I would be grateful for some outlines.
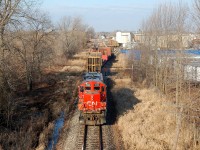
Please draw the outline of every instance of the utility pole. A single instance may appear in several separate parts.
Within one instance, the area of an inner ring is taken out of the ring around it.
[[[131,76],[131,81],[133,84],[133,65],[132,63],[132,67]]]

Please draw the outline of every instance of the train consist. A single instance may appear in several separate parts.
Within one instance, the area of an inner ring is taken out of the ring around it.
[[[78,90],[79,95],[78,108],[80,112],[79,120],[80,124],[89,125],[101,125],[106,123],[107,102],[107,93],[106,86],[102,72],[102,68],[111,57],[111,48],[109,47],[105,47],[96,49],[98,48],[93,49],[88,52],[87,63],[86,68],[87,66],[87,71],[84,76],[83,79],[82,83],[79,85]]]

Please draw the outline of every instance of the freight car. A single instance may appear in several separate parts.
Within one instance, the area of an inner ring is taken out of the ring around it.
[[[98,125],[105,124],[106,122],[106,109],[107,99],[106,86],[103,80],[103,76],[102,73],[94,72],[89,72],[85,74],[83,82],[82,82],[78,88],[79,93],[79,97],[78,108],[80,110],[80,114],[79,119],[80,124],[93,125]]]
[[[101,63],[102,67],[112,56],[112,54],[113,48],[111,47],[96,47],[92,49],[91,49],[89,53],[90,54],[94,53],[94,55],[98,54],[96,53],[101,54],[102,64]]]
[[[111,57],[111,48],[109,47],[100,47],[92,49],[88,52],[87,63],[86,67],[88,72],[84,75],[82,83],[79,85],[78,89],[79,95],[78,108],[80,112],[79,120],[80,124],[91,125],[99,125],[104,124],[106,123],[107,101],[106,85],[104,82],[102,73],[102,68]]]
[[[87,62],[86,67],[87,65],[87,72],[101,72],[102,62],[102,53],[100,52],[95,52],[93,51],[88,53]]]
[[[101,47],[97,50],[100,52],[101,52],[102,56],[102,61],[104,65],[111,57],[111,47]]]

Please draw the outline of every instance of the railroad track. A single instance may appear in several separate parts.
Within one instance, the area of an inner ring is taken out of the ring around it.
[[[80,125],[79,137],[77,143],[77,149],[82,150],[103,150],[103,144],[104,146],[103,142],[102,131],[102,127],[100,126],[92,126],[82,125],[81,127]]]
[[[115,149],[113,145],[112,144],[112,139],[110,139],[112,135],[111,136],[110,129],[106,128],[106,126],[96,126],[80,125],[79,130],[78,139],[76,145],[76,149],[79,150],[96,150],[111,149]],[[108,61],[104,64],[103,63],[102,69],[105,67],[109,67],[109,69],[111,64],[110,64],[113,59],[112,57],[112,59]],[[104,78],[106,78],[105,75]],[[107,132],[102,132],[105,131]],[[109,134],[109,138],[108,136]]]

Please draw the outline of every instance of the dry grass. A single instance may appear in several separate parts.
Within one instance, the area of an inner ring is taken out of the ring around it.
[[[82,59],[76,59],[72,60],[69,60],[67,64],[67,65],[72,66],[83,66],[84,65],[85,67],[86,60]]]
[[[60,72],[60,67],[54,67],[53,70],[48,70],[44,82],[42,82],[35,84],[32,92],[22,91],[19,92],[19,96],[16,101],[16,110],[13,110],[13,115],[9,123],[12,127],[6,126],[6,119],[4,124],[0,123],[0,149],[7,150],[19,150],[23,149],[32,150],[32,149],[43,150],[45,149],[51,136],[54,125],[54,121],[60,114],[62,110],[68,111],[68,103],[74,103],[74,99],[72,97],[74,94],[75,87],[77,87],[76,82],[80,76],[80,72]]]
[[[119,127],[122,132],[123,140],[125,141],[125,145],[126,149],[161,149],[159,150],[166,149],[170,149],[169,145],[171,145],[171,139],[174,138],[174,130],[175,132],[174,119],[170,116],[166,115],[166,113],[164,113],[165,107],[162,103],[162,99],[156,94],[155,93],[154,89],[145,89],[141,90],[137,90],[134,96],[142,102],[139,103],[130,110],[125,113],[127,114],[125,114],[119,118],[118,123]]]
[[[61,72],[71,71],[75,71],[80,72],[85,70],[85,66],[67,66],[63,67],[60,71]]]
[[[126,149],[148,150],[150,149],[163,150],[172,149],[175,140],[176,134],[176,123],[175,116],[168,112],[174,110],[168,105],[166,105],[166,99],[158,94],[159,93],[156,89],[152,88],[136,89],[134,87],[134,90],[130,88],[128,94],[126,89],[114,94],[119,94],[115,98],[117,104],[117,108],[120,115],[118,119],[117,125],[119,126]],[[184,149],[194,149],[190,146],[191,138],[193,137],[184,135],[185,132],[189,133],[189,129],[185,128],[181,128],[179,140],[178,144],[177,149],[181,150]],[[120,90],[123,88],[120,84]],[[135,93],[133,92],[135,89]]]
[[[53,71],[56,72],[81,72],[85,70],[86,68],[86,59],[83,59],[74,57],[73,59],[68,59],[68,60],[65,58],[61,58],[57,60],[56,59],[56,64],[58,65],[54,66],[50,66],[49,68],[45,68],[45,72],[48,73]],[[79,56],[78,54],[77,57]]]
[[[126,54],[119,54],[117,58],[118,58],[118,62],[120,63],[114,63],[112,67],[113,67],[116,68],[114,67],[119,68],[123,68],[127,66],[127,59],[128,59]]]
[[[53,127],[52,124],[47,127],[46,128],[47,121],[48,123],[48,118],[47,113],[36,118],[35,117],[31,117],[29,120],[25,119],[21,119],[21,123],[22,121],[23,123],[19,129],[13,129],[14,130],[6,129],[1,131],[0,136],[0,140],[2,144],[2,149],[9,150],[15,150],[28,149],[30,150],[35,148],[38,144],[43,143],[44,145],[48,142],[48,138],[50,135]],[[44,137],[39,139],[39,142],[38,139],[38,135],[44,134]],[[18,125],[16,124],[16,128],[20,125]]]
[[[116,107],[118,114],[119,115],[123,115],[128,110],[132,109],[134,104],[138,103],[138,99],[136,99],[133,95],[134,93],[135,92],[126,87],[129,87],[131,82],[130,78],[128,79],[115,79],[115,87],[112,91],[114,99],[117,103],[116,102]]]
[[[51,134],[53,131],[54,124],[55,123],[51,122],[47,125],[49,126],[43,130],[44,131],[40,133],[39,138],[39,143],[35,150],[44,150],[45,149],[47,144],[48,144],[48,140],[46,139],[50,139],[51,135]]]
[[[148,87],[144,85],[146,83],[137,84],[139,83],[134,83],[131,85],[131,79],[117,79],[113,78],[114,82],[114,86],[112,91],[116,105],[117,113],[118,111],[117,125],[121,133],[124,144],[126,150],[150,150],[148,149],[157,150],[169,150],[173,148],[177,132],[176,127],[177,127],[175,114],[170,112],[175,112],[175,107],[170,106],[169,101],[165,96],[161,95],[159,91],[153,87]],[[177,148],[177,150],[187,149],[196,150],[199,148],[198,145],[194,148],[192,141],[193,141],[190,129],[183,121],[180,128],[180,133]]]

